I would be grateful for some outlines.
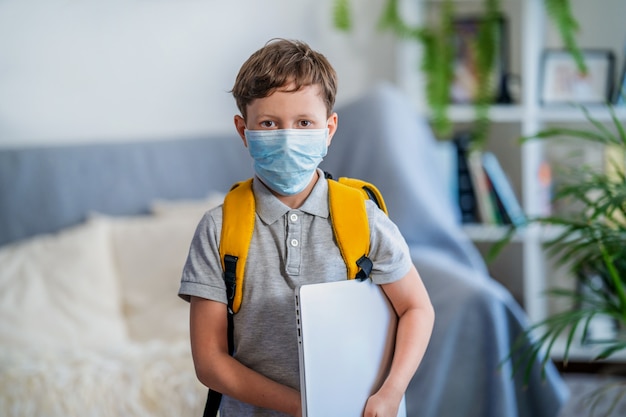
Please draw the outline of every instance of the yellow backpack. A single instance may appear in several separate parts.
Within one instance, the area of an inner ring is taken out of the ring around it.
[[[331,220],[335,237],[346,266],[348,279],[367,279],[374,265],[369,258],[369,225],[364,201],[369,199],[375,202],[381,210],[388,214],[386,206],[379,190],[370,183],[357,179],[342,177],[335,181],[330,174],[325,173],[329,187],[329,203]],[[244,276],[247,256],[253,233],[256,213],[254,196],[252,190],[252,178],[235,184],[225,198],[222,211],[223,215],[220,243],[220,255],[226,286],[228,302],[228,340],[229,354],[233,354],[234,347],[233,332],[233,315],[240,310],[244,288]],[[209,390],[203,417],[216,417],[222,396],[218,391]]]
[[[365,199],[372,199],[387,215],[387,210],[380,191],[370,183],[357,179],[342,177],[336,181],[327,173],[329,188],[329,199],[330,215],[334,234],[346,266],[348,279],[366,279],[372,270],[372,264],[368,257],[369,252],[369,226],[365,205]],[[238,312],[242,302],[246,261],[254,227],[255,215],[255,202],[252,190],[252,178],[235,184],[225,198],[223,206],[223,219],[220,244],[220,257],[227,289],[229,312],[233,314]]]

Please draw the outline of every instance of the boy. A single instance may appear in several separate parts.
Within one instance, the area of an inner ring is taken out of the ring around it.
[[[192,353],[197,376],[203,384],[223,394],[220,411],[222,417],[243,416],[301,416],[298,351],[293,300],[295,287],[299,284],[346,279],[346,267],[334,239],[328,204],[328,183],[318,165],[324,156],[337,128],[338,116],[333,111],[337,83],[335,72],[324,56],[311,49],[305,43],[280,39],[269,42],[243,63],[232,90],[241,114],[234,117],[235,127],[254,161],[255,176],[252,186],[256,203],[256,219],[248,256],[242,306],[234,318],[234,356],[229,355],[227,337],[227,299],[219,253],[222,212],[221,206],[206,213],[198,226],[183,273],[179,295],[191,303],[190,322]],[[389,375],[379,390],[367,400],[364,416],[395,417],[402,397],[425,352],[433,326],[434,314],[428,295],[410,258],[407,245],[396,227],[372,201],[366,201],[371,240],[369,256],[374,264],[370,277],[375,283],[380,284],[399,316],[395,354]]]

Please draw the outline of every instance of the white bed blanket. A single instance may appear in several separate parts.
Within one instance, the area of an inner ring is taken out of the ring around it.
[[[156,341],[142,344],[128,344],[117,349],[107,351],[54,349],[46,351],[6,349],[0,349],[0,409],[4,417],[44,416],[51,417],[83,416],[88,417],[116,417],[201,416],[206,397],[206,388],[199,383],[194,372],[188,342],[172,344]]]

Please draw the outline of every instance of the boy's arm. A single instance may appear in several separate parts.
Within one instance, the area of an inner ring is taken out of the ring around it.
[[[381,417],[396,417],[400,401],[420,363],[425,353],[431,335],[434,322],[434,311],[427,292],[415,267],[412,266],[408,273],[401,279],[393,283],[380,285],[391,302],[399,318],[396,336],[396,342],[394,356],[389,374],[380,389],[369,399],[364,413],[364,417],[376,416]]]
[[[197,377],[206,386],[240,401],[261,407],[277,410],[297,417],[301,417],[301,397],[298,391],[273,381],[243,365],[228,354],[227,329],[227,309],[225,304],[197,297],[191,297],[190,318],[191,342],[192,354]]]

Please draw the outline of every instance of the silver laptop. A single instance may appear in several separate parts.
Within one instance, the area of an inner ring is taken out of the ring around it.
[[[368,279],[364,281],[346,280],[336,282],[304,285],[297,288],[295,294],[296,311],[298,322],[300,377],[303,417],[361,417],[367,400],[382,384],[389,370],[394,349],[397,317],[390,303],[378,285]],[[406,417],[404,397],[397,417]]]

